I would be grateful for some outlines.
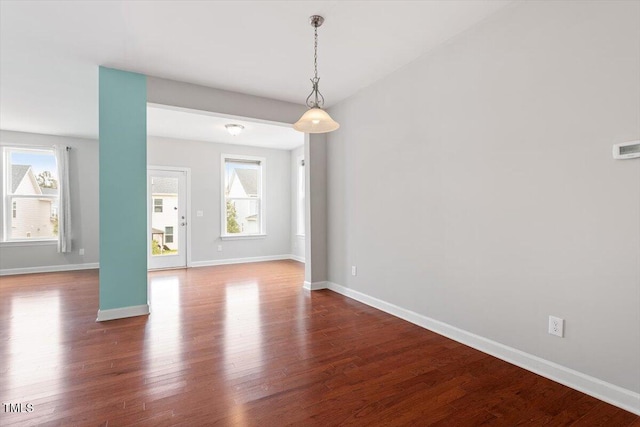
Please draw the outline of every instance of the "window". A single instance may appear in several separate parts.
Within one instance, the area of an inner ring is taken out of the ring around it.
[[[56,159],[53,149],[34,149],[15,147],[4,147],[3,151],[5,163],[5,188],[3,189],[4,205],[7,209],[11,209],[11,213],[6,211],[4,227],[4,241],[32,240],[52,240],[57,238],[58,232],[58,208],[59,204],[58,173]]]
[[[166,226],[165,229],[165,243],[173,243],[174,241],[174,227],[172,226]]]
[[[264,202],[263,198],[264,188],[263,176],[265,159],[245,156],[230,156],[222,155],[223,174],[222,227],[222,236],[252,236],[265,234],[264,217]]]
[[[157,213],[162,213],[163,211],[163,199],[154,199],[154,212]]]
[[[297,201],[297,234],[303,236],[304,236],[305,232],[305,163],[304,158],[300,157],[298,158],[298,162]]]

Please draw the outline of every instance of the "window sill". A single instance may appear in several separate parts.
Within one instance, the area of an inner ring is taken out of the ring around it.
[[[18,240],[6,241],[0,242],[0,247],[8,247],[31,246],[42,246],[57,245],[57,239],[55,240]]]
[[[222,240],[244,240],[259,239],[263,239],[267,237],[267,235],[265,234],[252,234],[248,235],[223,235],[219,238]]]

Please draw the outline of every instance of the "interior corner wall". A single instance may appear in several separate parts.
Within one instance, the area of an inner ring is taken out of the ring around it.
[[[611,144],[640,139],[640,1],[556,1],[552,2],[520,2],[330,109],[331,115],[344,126],[328,135],[328,226],[329,280],[350,290],[584,374],[632,393],[640,393],[640,159],[613,160]],[[564,339],[547,334],[549,314],[566,319]],[[350,265],[357,265],[358,276],[350,276]]]
[[[146,110],[147,106],[146,91],[146,76],[134,73],[99,67],[99,122],[100,258],[100,311],[147,305],[147,213]]]

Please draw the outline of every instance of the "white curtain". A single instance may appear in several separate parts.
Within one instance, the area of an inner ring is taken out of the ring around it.
[[[69,153],[70,147],[60,146],[56,146],[55,149],[59,177],[58,185],[59,191],[58,226],[58,252],[63,253],[69,253],[72,251],[71,230],[70,200],[69,181]]]

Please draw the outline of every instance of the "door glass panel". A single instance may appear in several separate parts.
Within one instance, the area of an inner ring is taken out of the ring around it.
[[[179,216],[179,199],[178,194],[179,178],[151,176],[151,184],[153,205],[153,210],[151,216],[151,254],[155,257],[159,256],[178,255],[178,235],[177,231],[181,220]]]

